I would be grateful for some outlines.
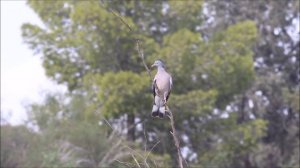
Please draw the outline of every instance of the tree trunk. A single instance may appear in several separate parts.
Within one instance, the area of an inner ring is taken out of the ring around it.
[[[241,99],[242,99],[241,101],[240,108],[238,116],[237,123],[239,124],[243,123],[246,119],[246,116],[245,112],[246,114],[245,110],[247,98],[244,94]]]
[[[127,131],[128,129],[127,134],[127,139],[130,141],[135,141],[135,124],[134,126],[135,115],[133,114],[128,114],[127,121]]]

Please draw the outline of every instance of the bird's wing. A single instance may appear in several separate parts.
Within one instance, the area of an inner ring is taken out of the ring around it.
[[[155,87],[156,83],[156,78],[154,78],[152,85],[152,91],[154,99],[156,95],[156,85]]]
[[[170,83],[168,84],[170,84],[168,93],[166,99],[167,101],[170,95],[173,84],[171,75],[170,77],[170,82],[169,80]]]

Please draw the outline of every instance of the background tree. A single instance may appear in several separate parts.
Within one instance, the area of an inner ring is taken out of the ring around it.
[[[249,19],[254,20],[256,23],[259,36],[253,48],[255,62],[254,63],[257,76],[255,82],[249,90],[237,100],[234,106],[239,106],[240,110],[240,115],[239,120],[243,123],[252,117],[257,118],[263,118],[268,121],[267,136],[262,139],[266,146],[260,148],[268,148],[262,150],[265,156],[269,158],[265,165],[278,166],[295,166],[297,161],[293,160],[295,157],[299,157],[299,152],[297,148],[299,147],[299,85],[300,77],[299,62],[300,58],[299,51],[299,32],[296,28],[299,23],[299,2],[294,0],[280,1],[258,1],[255,4],[250,1],[232,1],[225,2],[209,1],[206,5],[207,12],[206,17],[208,20],[214,18],[216,19],[202,27],[204,28],[200,31],[210,37],[213,32],[228,26],[233,23]],[[247,102],[254,102],[250,107]]]

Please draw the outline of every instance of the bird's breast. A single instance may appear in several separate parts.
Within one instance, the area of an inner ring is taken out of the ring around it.
[[[170,86],[169,79],[158,79],[156,82],[157,87],[161,95],[162,94],[165,92],[168,92],[170,88]]]

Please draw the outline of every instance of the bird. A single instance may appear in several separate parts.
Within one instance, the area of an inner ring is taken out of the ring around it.
[[[152,85],[152,89],[154,101],[151,115],[154,117],[164,118],[166,110],[167,110],[167,102],[169,98],[173,84],[171,75],[165,70],[165,65],[163,61],[159,59],[158,61],[157,59],[151,67],[157,67],[157,72],[153,80]]]

